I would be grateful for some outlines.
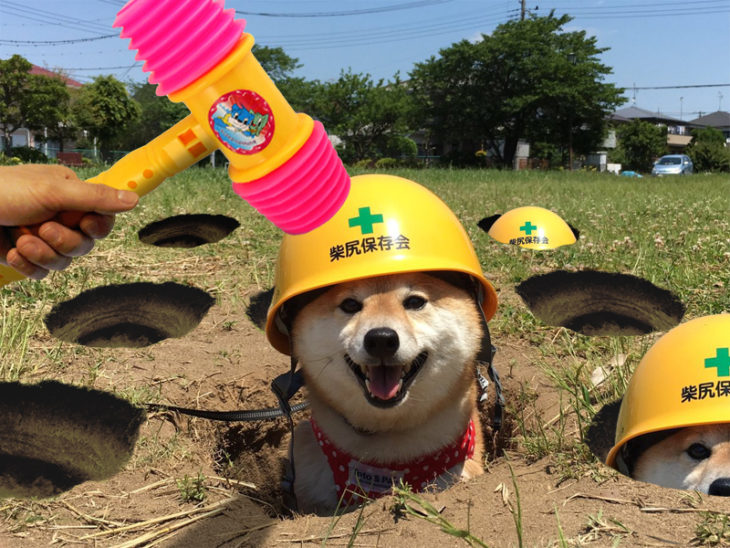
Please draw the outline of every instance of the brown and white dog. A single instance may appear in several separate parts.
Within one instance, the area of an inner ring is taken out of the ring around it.
[[[339,507],[363,502],[361,496],[373,498],[389,492],[392,484],[401,480],[417,491],[432,485],[441,488],[482,473],[483,444],[476,403],[475,359],[482,339],[481,318],[465,277],[455,273],[432,274],[413,273],[382,276],[342,283],[303,298],[291,300],[293,352],[302,367],[313,419],[297,425],[293,438],[294,491],[300,512],[327,514]]]
[[[692,426],[641,436],[628,448],[630,476],[635,479],[665,487],[697,491],[711,495],[730,496],[730,424],[711,424],[713,425]]]

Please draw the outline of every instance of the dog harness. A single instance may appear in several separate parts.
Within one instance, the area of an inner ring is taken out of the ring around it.
[[[380,497],[389,493],[393,485],[400,481],[411,486],[414,491],[420,492],[431,482],[454,466],[464,462],[473,456],[475,445],[475,426],[473,420],[469,421],[466,432],[449,445],[435,452],[407,463],[378,463],[370,461],[359,461],[333,444],[319,427],[313,418],[309,420],[320,447],[327,459],[333,474],[338,497],[347,505],[358,504],[365,497],[372,499]]]

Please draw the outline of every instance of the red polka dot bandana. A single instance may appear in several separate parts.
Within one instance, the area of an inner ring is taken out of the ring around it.
[[[322,451],[326,457],[333,474],[338,497],[342,498],[344,504],[351,505],[361,502],[363,496],[370,498],[377,498],[389,493],[393,485],[401,480],[417,492],[421,491],[434,480],[454,466],[464,462],[473,456],[475,444],[475,424],[470,419],[465,433],[451,444],[435,452],[407,463],[379,463],[357,460],[334,445],[321,430],[315,421],[310,419],[311,426]]]

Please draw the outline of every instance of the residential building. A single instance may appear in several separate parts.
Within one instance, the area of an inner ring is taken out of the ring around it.
[[[691,133],[691,128],[688,122],[657,112],[652,112],[632,105],[616,111],[609,119],[617,123],[627,123],[635,119],[637,119],[667,128],[667,145],[669,153],[683,153],[690,142],[692,138]]]
[[[716,112],[703,116],[697,118],[688,122],[690,127],[699,127],[697,128],[711,127],[720,130],[723,134],[725,138],[727,146],[730,146],[730,112],[722,111],[716,111]]]
[[[11,147],[23,147],[40,148],[40,144],[31,130],[24,128],[19,128],[11,134]],[[68,88],[73,89],[77,89],[82,88],[83,84],[71,78],[35,65],[34,64],[29,72],[32,74],[62,79]],[[54,150],[58,149],[57,144],[45,142],[43,144],[46,149],[50,148]],[[3,144],[0,138],[0,150],[2,150]],[[44,151],[48,157],[48,151]],[[2,124],[2,120],[0,120],[0,127]]]

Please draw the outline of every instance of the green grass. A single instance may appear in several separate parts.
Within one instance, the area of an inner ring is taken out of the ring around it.
[[[35,369],[35,364],[28,359],[30,342],[39,327],[40,321],[40,307],[34,307],[28,304],[18,303],[12,300],[8,294],[0,295],[0,380],[7,381],[17,381],[24,377]]]
[[[408,516],[425,521],[437,527],[447,535],[460,539],[466,544],[473,547],[488,548],[487,544],[482,540],[476,537],[470,532],[468,522],[466,528],[456,526],[443,516],[441,512],[423,497],[416,493],[408,486],[402,483],[394,488],[395,504],[391,510],[397,517]],[[522,532],[521,523],[521,515],[518,515],[510,508],[514,515],[520,547],[522,546],[521,537]],[[519,505],[519,494],[516,489],[518,507],[517,512],[521,512]]]
[[[730,542],[730,515],[711,512],[701,512],[699,520],[695,528],[695,540],[698,545],[707,546],[716,546],[720,545],[725,546]]]
[[[180,497],[183,502],[198,504],[204,502],[207,497],[207,490],[205,486],[205,477],[200,471],[196,476],[192,477],[185,474],[183,478],[175,480],[179,491]]]

